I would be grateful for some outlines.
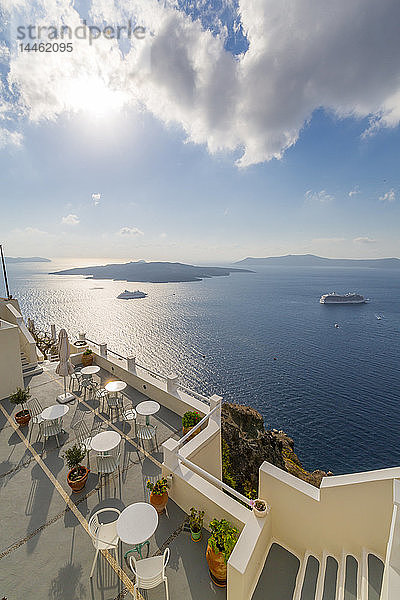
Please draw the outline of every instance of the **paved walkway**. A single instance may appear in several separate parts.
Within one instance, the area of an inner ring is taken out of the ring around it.
[[[159,477],[162,458],[160,447],[162,442],[172,436],[180,437],[181,419],[174,413],[163,407],[153,419],[157,425],[159,449],[148,447],[144,450],[137,443],[130,423],[118,421],[111,423],[95,400],[76,398],[64,420],[65,433],[60,440],[62,447],[58,449],[54,438],[47,441],[43,452],[42,442],[36,442],[36,427],[16,428],[12,414],[15,410],[7,400],[0,403],[0,504],[2,511],[0,530],[0,597],[5,596],[10,600],[33,598],[60,600],[118,600],[132,595],[132,574],[121,557],[127,548],[124,544],[117,562],[109,552],[98,559],[93,579],[88,578],[94,555],[94,549],[87,531],[87,524],[93,512],[105,506],[114,506],[121,509],[135,501],[148,501],[147,481]],[[204,557],[207,535],[205,531],[201,544],[190,542],[190,535],[185,529],[185,513],[170,500],[165,514],[160,516],[159,526],[150,542],[150,555],[159,554],[168,545],[172,551],[167,571],[171,599],[200,600],[211,598],[225,598],[225,590],[214,587],[209,578],[207,564]],[[97,473],[91,472],[84,491],[73,495],[66,482],[67,468],[63,459],[64,450],[75,442],[70,424],[83,417],[89,429],[110,428],[118,430],[123,438],[121,461],[121,478],[116,474],[108,482],[103,478],[100,488]],[[43,407],[53,405],[62,387],[62,380],[55,373],[55,365],[49,365],[29,382],[31,393],[39,399]],[[143,394],[128,387],[125,402],[134,406],[145,398]],[[148,600],[157,600],[165,598],[164,586],[148,591]],[[101,372],[102,383],[111,378],[107,372]]]

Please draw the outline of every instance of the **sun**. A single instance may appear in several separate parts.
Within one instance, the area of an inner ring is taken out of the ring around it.
[[[82,112],[89,116],[97,119],[107,117],[121,109],[125,101],[125,94],[120,91],[110,89],[100,77],[90,77],[88,78],[80,78],[70,82],[69,93],[65,99],[70,109],[74,112]]]

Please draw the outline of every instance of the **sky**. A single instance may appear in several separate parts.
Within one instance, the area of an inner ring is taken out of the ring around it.
[[[335,3],[312,0],[145,0],[93,1],[0,0],[0,239],[8,256],[97,257],[212,263],[236,261],[245,257],[311,253],[329,257],[359,258],[400,257],[400,35],[400,6],[397,0],[353,0]]]

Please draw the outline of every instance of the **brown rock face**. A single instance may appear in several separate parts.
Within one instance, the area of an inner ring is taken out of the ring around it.
[[[265,460],[319,488],[319,486],[323,477],[328,475],[325,471],[317,470],[311,473],[304,469],[294,450],[294,441],[282,431],[271,431],[265,430],[263,419],[259,412],[249,406],[227,403],[223,403],[222,408],[223,469],[224,481],[242,493],[246,494],[250,491],[258,491],[258,469]]]
[[[262,416],[253,408],[237,404],[223,403],[222,408],[222,437],[225,445],[229,471],[235,481],[238,491],[258,490],[258,468],[266,460],[279,467],[285,469],[282,453],[281,442],[272,435],[270,431],[265,431]],[[228,481],[229,485],[233,483]]]

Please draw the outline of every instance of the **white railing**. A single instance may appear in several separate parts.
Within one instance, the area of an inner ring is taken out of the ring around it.
[[[181,462],[191,470],[195,472],[202,477],[212,483],[217,487],[226,491],[229,495],[233,496],[242,502],[252,508],[252,501],[229,486],[203,469],[184,457],[183,457],[179,451],[177,454],[179,462]]]
[[[176,389],[182,391],[208,405],[210,404],[209,398],[185,386],[178,384]],[[156,371],[154,371],[148,367],[142,364],[135,361],[135,366],[143,370],[152,377],[161,381],[165,383],[168,381],[168,376],[162,374]],[[100,348],[102,344],[88,338],[87,338],[85,334],[81,334],[82,338],[83,339],[91,344],[96,346]],[[107,352],[123,360],[128,360],[128,358],[114,351],[107,348]]]

